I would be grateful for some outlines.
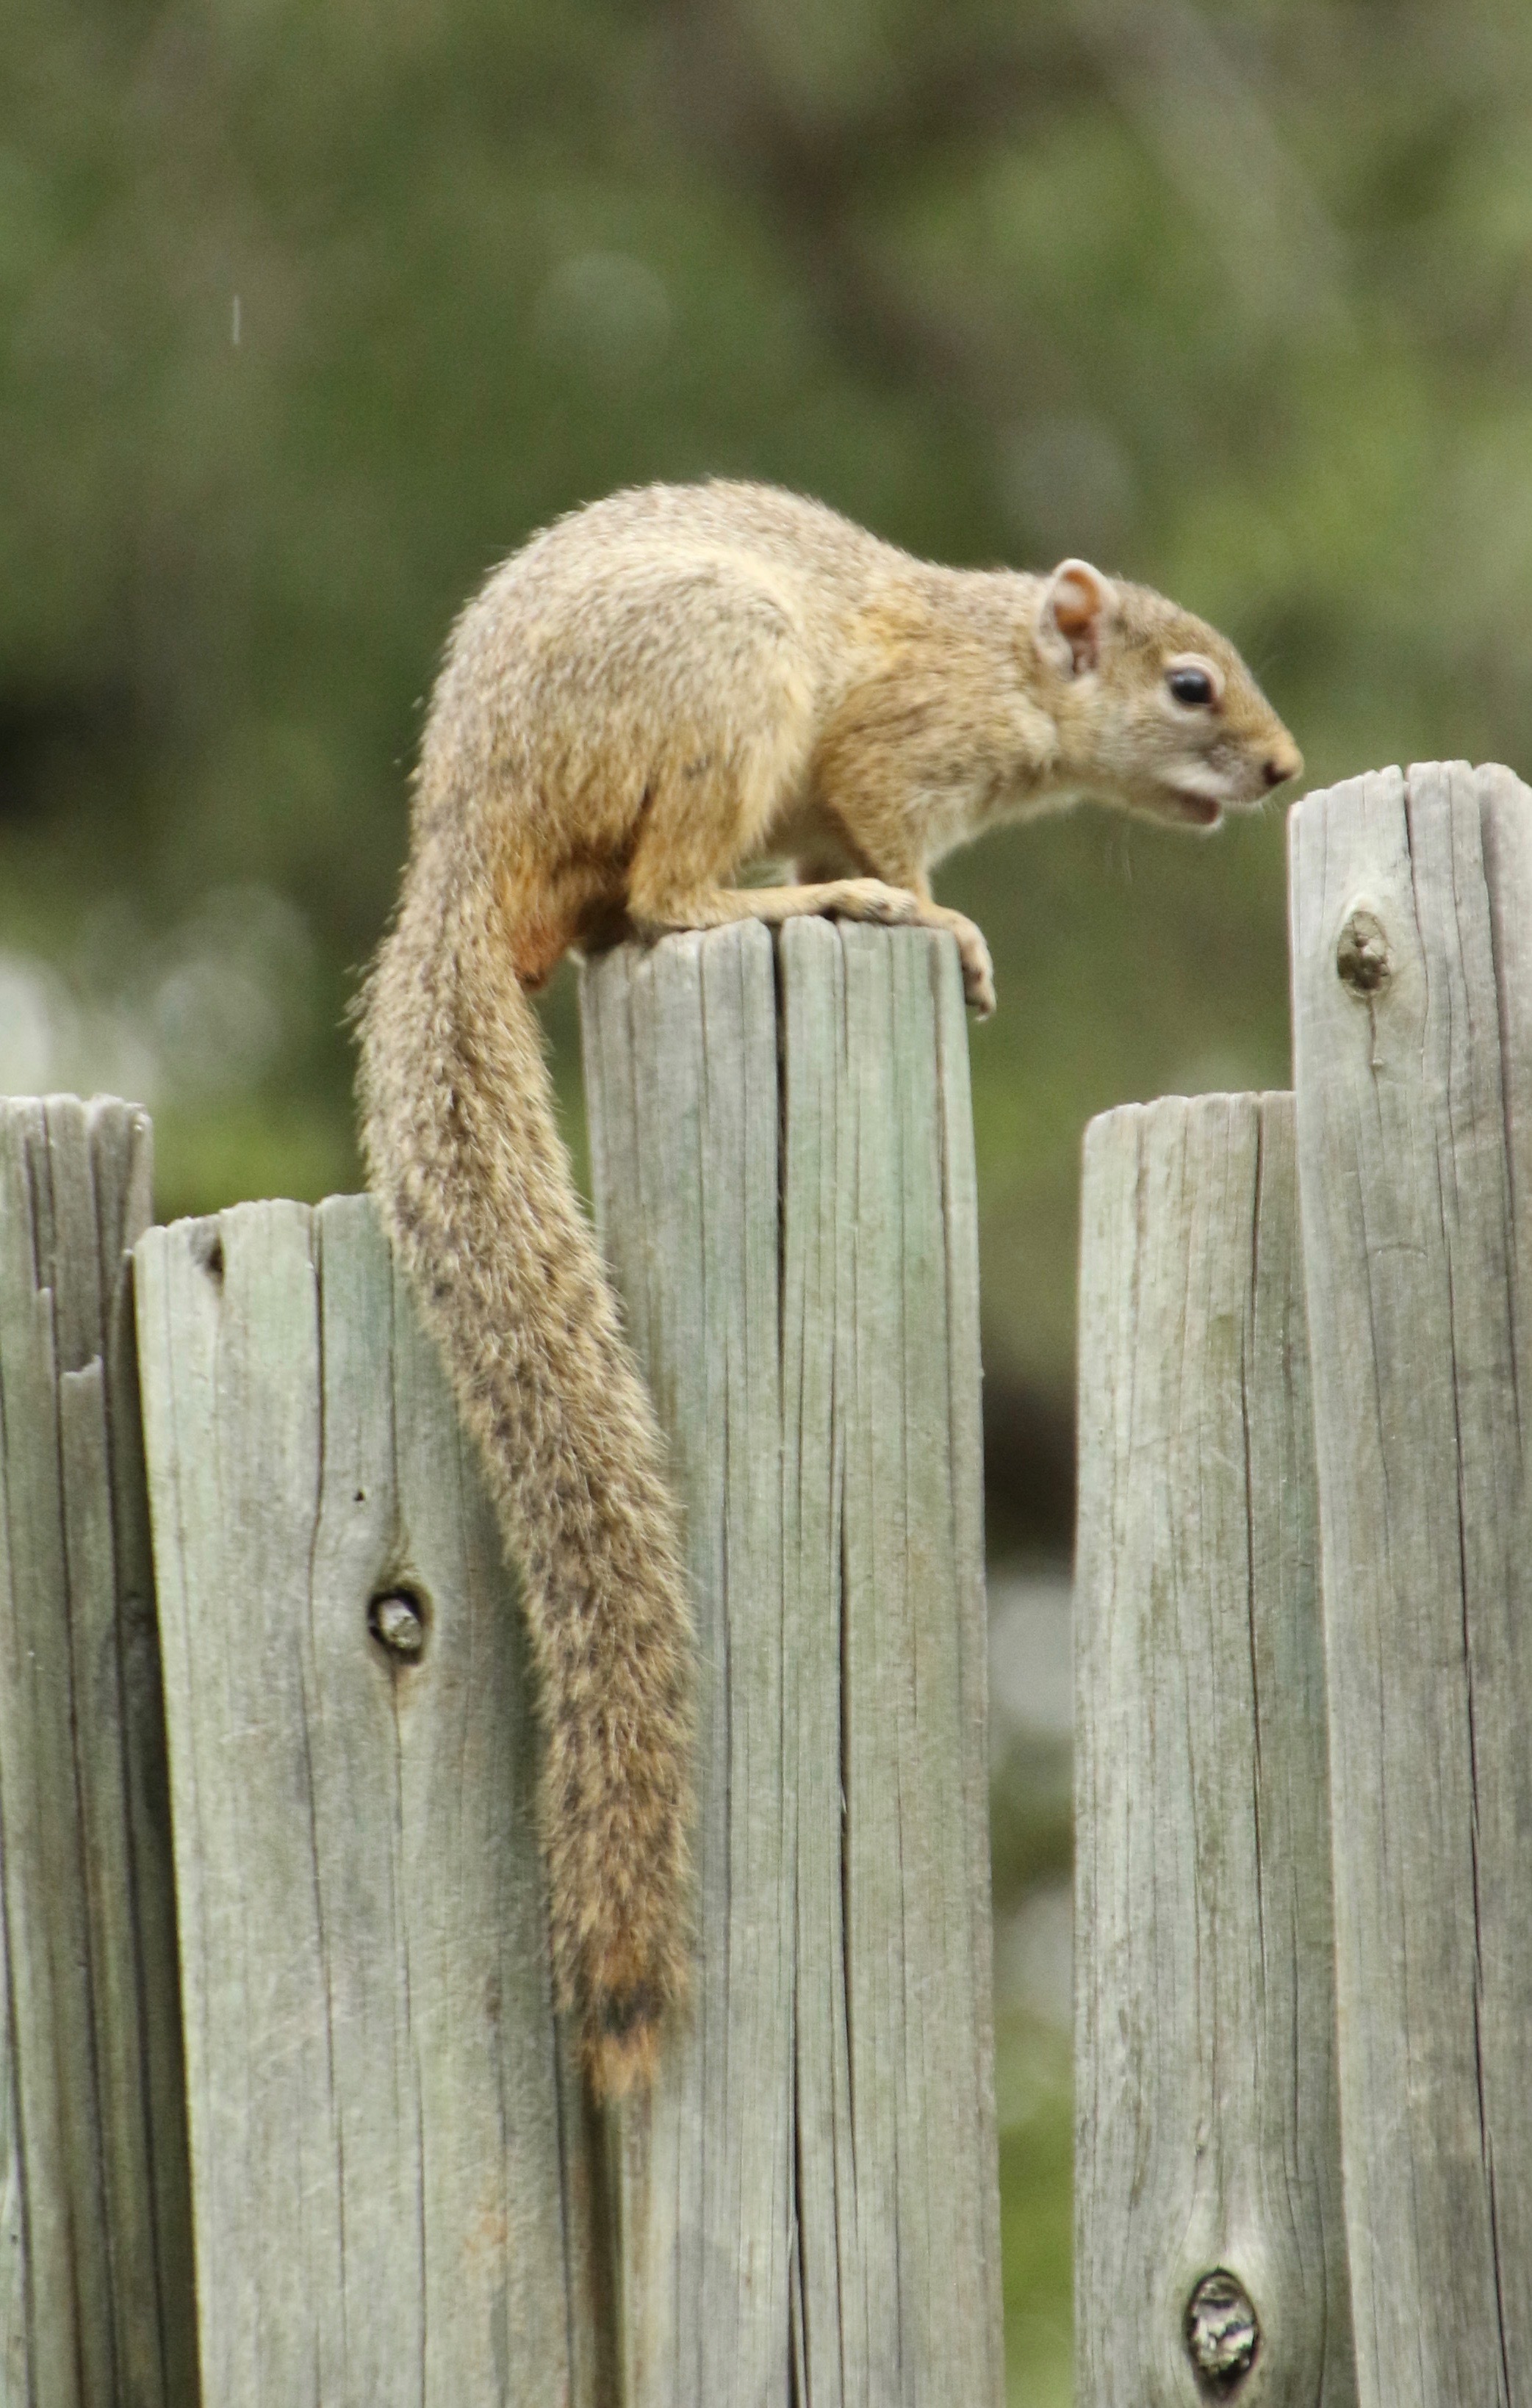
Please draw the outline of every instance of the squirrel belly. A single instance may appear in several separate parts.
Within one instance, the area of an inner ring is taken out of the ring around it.
[[[930,865],[988,826],[1090,796],[1167,824],[1207,828],[1302,768],[1292,739],[1228,640],[1162,596],[1067,560],[1048,578],[919,563],[818,505],[763,487],[719,483],[623,493],[556,523],[495,572],[455,627],[425,728],[402,901],[362,996],[361,1107],[369,1181],[484,1462],[506,1547],[520,1570],[546,1746],[540,1796],[556,1996],[576,2017],[594,2086],[609,2096],[647,2076],[687,1982],[692,1640],[678,1512],[666,1484],[663,1442],[558,1138],[538,1024],[527,998],[572,945],[810,912],[943,927],[956,937],[969,1001],[993,1008],[990,958],[978,929],[932,896]],[[740,888],[744,864],[793,853],[799,882]]]

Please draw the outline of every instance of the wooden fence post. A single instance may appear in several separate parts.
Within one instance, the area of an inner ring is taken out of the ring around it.
[[[150,1233],[138,1244],[138,1317],[170,1750],[186,2028],[203,2398],[220,2408],[471,2408],[511,2401],[593,2408],[611,2400],[610,2317],[600,2286],[599,2168],[577,2090],[561,2062],[551,2008],[544,1899],[532,1813],[532,1730],[520,1617],[475,1467],[367,1198],[253,1205]]]
[[[626,2113],[621,2138],[621,2328],[627,2408],[993,2408],[1001,2394],[998,2211],[990,2019],[975,1202],[963,1004],[950,940],[804,919],[773,939],[758,924],[615,953],[585,973],[585,1060],[596,1183],[605,1243],[665,1422],[687,1520],[702,1661],[697,1985],[693,2017],[648,2106]]]
[[[1079,1536],[1077,1586],[1077,2396],[1080,2408],[1205,2408],[1208,2401],[1259,2401],[1264,2408],[1345,2408],[1355,2397],[1346,2292],[1333,2039],[1332,1937],[1314,1486],[1296,1212],[1292,1096],[1173,1098],[1097,1120],[1087,1136],[1082,1238]]]
[[[1384,771],[1306,798],[1291,820],[1294,989],[1304,1248],[1312,1349],[1328,1666],[1345,2190],[1363,2408],[1505,2408],[1527,2396],[1532,2331],[1532,1506],[1528,1486],[1532,1342],[1532,795],[1505,770],[1453,765]]]
[[[131,1105],[54,1099],[0,1102],[0,2397],[20,2408],[190,2408],[195,2398],[190,2220],[165,1752],[126,1253],[150,1215],[150,1130]]]
[[[165,1675],[160,1716],[123,1249],[147,1218],[147,1125],[117,1108],[16,1107],[0,1124],[0,1813],[9,2000],[0,2148],[23,2214],[0,2265],[0,2375],[33,2408],[176,2408],[205,2400],[435,2408],[520,2399],[631,2408],[995,2406],[1003,2385],[990,1972],[975,1197],[961,985],[948,939],[804,922],[779,940],[754,925],[611,957],[586,980],[594,1143],[607,1235],[672,1441],[701,1616],[702,1702],[697,2009],[652,2099],[603,2135],[566,2062],[551,2009],[523,1631],[478,1475],[367,1201],[248,1206],[138,1240],[136,1321]],[[164,1791],[152,1773],[166,1731],[186,2042],[182,2091]]]

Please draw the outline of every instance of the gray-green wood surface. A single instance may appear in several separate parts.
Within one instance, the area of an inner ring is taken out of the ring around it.
[[[601,2372],[611,2329],[597,2283],[598,2157],[558,2050],[550,2000],[544,1897],[533,1827],[533,1732],[520,1617],[485,1501],[436,1362],[392,1268],[369,1202],[339,1197],[319,1208],[263,1203],[150,1233],[138,1246],[138,1321],[165,1666],[183,1969],[203,2397],[224,2408],[581,2408],[611,2395]],[[369,1600],[402,1587],[424,1603],[426,1645],[414,1660],[390,1652],[369,1631]]]
[[[585,973],[585,1082],[603,1237],[668,1434],[687,1521],[701,1654],[696,1997],[649,2104],[625,2110],[620,2149],[621,2336],[629,2408],[992,2408],[1002,2390],[996,2149],[992,2099],[975,1192],[964,1018],[956,949],[946,937],[800,920],[773,938],[758,924],[615,953]]]
[[[0,1889],[4,1909],[0,1975],[0,2400],[14,2408],[187,2408],[195,2398],[189,2204],[164,1740],[134,1355],[128,1249],[150,1216],[150,1129],[140,1111],[113,1101],[0,1101]]]
[[[1335,2071],[1323,1681],[1311,1431],[1298,1244],[1292,1096],[1170,1099],[1106,1115],[1088,1133],[1083,1193],[1077,1729],[1077,2408],[1191,2408],[1221,2397],[1257,2408],[1343,2408],[1355,2398],[1348,2317]],[[1193,2371],[1186,2315],[1205,2276],[1236,2276],[1260,2329],[1253,2362],[1226,2388]]]
[[[1313,1361],[1328,1665],[1346,2187],[1361,2394],[1366,2408],[1502,2408],[1532,2398],[1532,1540],[1526,1456],[1532,1346],[1532,796],[1507,770],[1447,765],[1373,774],[1305,799],[1292,819],[1293,957],[1304,1245]]]

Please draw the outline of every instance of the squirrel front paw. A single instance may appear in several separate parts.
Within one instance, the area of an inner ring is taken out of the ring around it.
[[[992,1015],[996,1002],[991,959],[986,940],[977,925],[955,911],[941,910],[935,923],[950,932],[957,940],[964,984],[965,1000],[981,1020]]]
[[[960,952],[964,982],[965,999],[981,1020],[991,1016],[997,1005],[991,961],[986,941],[977,927],[966,922],[959,937]]]
[[[823,908],[829,914],[889,925],[905,925],[918,924],[925,917],[919,898],[911,891],[871,877],[837,880],[827,889]]]
[[[952,933],[958,944],[967,1002],[982,1019],[994,1011],[995,996],[991,960],[985,939],[976,924],[961,914],[923,899],[910,890],[872,878],[838,880],[826,887],[817,907],[830,914],[891,925],[925,925]]]

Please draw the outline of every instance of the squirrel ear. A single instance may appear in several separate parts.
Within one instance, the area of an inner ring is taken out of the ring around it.
[[[1109,609],[1113,593],[1109,581],[1087,561],[1072,558],[1061,563],[1048,581],[1039,611],[1038,641],[1047,655],[1066,674],[1077,675],[1098,666],[1102,627]]]

